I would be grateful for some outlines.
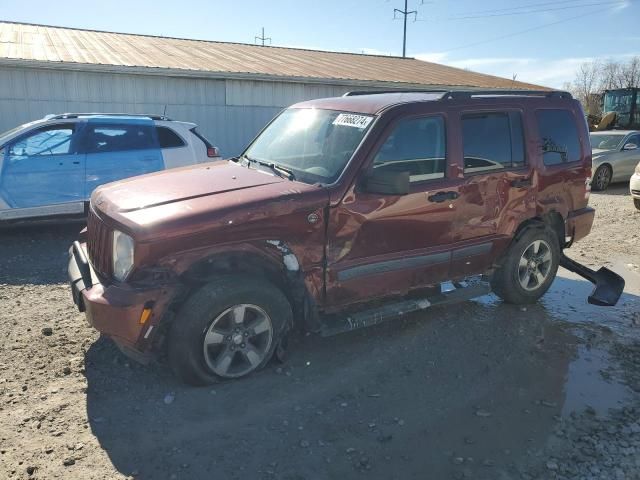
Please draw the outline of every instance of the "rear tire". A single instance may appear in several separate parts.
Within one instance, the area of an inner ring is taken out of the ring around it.
[[[556,276],[561,252],[558,236],[548,228],[541,225],[540,227],[528,227],[519,239],[513,242],[502,259],[499,266],[492,276],[491,285],[494,292],[507,303],[520,305],[535,303],[548,289]]]
[[[640,199],[638,199],[634,198],[634,205],[636,209],[640,210]]]
[[[604,191],[609,185],[611,181],[612,177],[612,168],[608,165],[600,165],[596,170],[593,176],[592,189],[596,191]]]
[[[186,301],[171,325],[168,340],[168,352],[169,362],[175,374],[184,382],[193,385],[205,385],[232,378],[240,378],[264,367],[270,360],[292,321],[292,310],[287,298],[278,288],[265,280],[241,276],[221,276],[201,288]]]

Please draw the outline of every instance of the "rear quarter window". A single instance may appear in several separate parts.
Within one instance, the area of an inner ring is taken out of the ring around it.
[[[537,124],[542,147],[543,159],[544,164],[548,166],[580,161],[581,159],[581,150],[577,127],[575,118],[570,111],[561,109],[546,109],[536,111]]]
[[[128,124],[89,124],[88,129],[87,136],[85,141],[87,153],[108,153],[122,151],[127,151],[157,148],[157,143],[154,138],[153,131],[153,127],[148,125]]]
[[[185,142],[181,139],[179,135],[169,128],[165,127],[157,127],[158,140],[160,148],[173,148],[185,146]]]
[[[486,171],[522,167],[525,163],[524,140],[521,115],[519,111],[493,112],[469,113],[462,116],[462,129],[464,160],[464,173],[476,173]]]

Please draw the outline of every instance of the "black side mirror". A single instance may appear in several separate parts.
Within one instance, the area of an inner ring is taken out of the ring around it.
[[[380,169],[374,169],[363,179],[362,186],[362,190],[369,193],[373,193],[389,195],[405,195],[409,193],[410,189],[410,177],[409,172],[399,172]]]

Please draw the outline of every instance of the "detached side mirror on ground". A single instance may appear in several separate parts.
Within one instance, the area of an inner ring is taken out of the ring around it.
[[[628,143],[624,145],[623,150],[634,150],[638,148],[638,146],[634,143]]]
[[[409,193],[410,179],[409,172],[397,172],[386,170],[378,170],[374,169],[364,177],[362,184],[362,190],[368,193],[373,193],[391,195],[405,195]]]

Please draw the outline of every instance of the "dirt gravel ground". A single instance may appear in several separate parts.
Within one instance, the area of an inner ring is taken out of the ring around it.
[[[246,379],[198,389],[181,386],[161,363],[145,367],[131,363],[107,340],[99,338],[74,308],[66,282],[67,249],[80,226],[40,227],[0,233],[0,478],[5,479],[346,479],[640,479],[640,212],[636,212],[624,186],[591,197],[598,214],[593,233],[571,249],[571,255],[591,265],[607,264],[627,278],[627,290],[616,308],[593,307],[585,302],[591,285],[562,269],[550,292],[537,304],[523,309],[504,304],[491,295],[453,307],[436,309],[365,330],[330,338],[297,335],[292,341],[290,359],[284,365],[274,364]]]

